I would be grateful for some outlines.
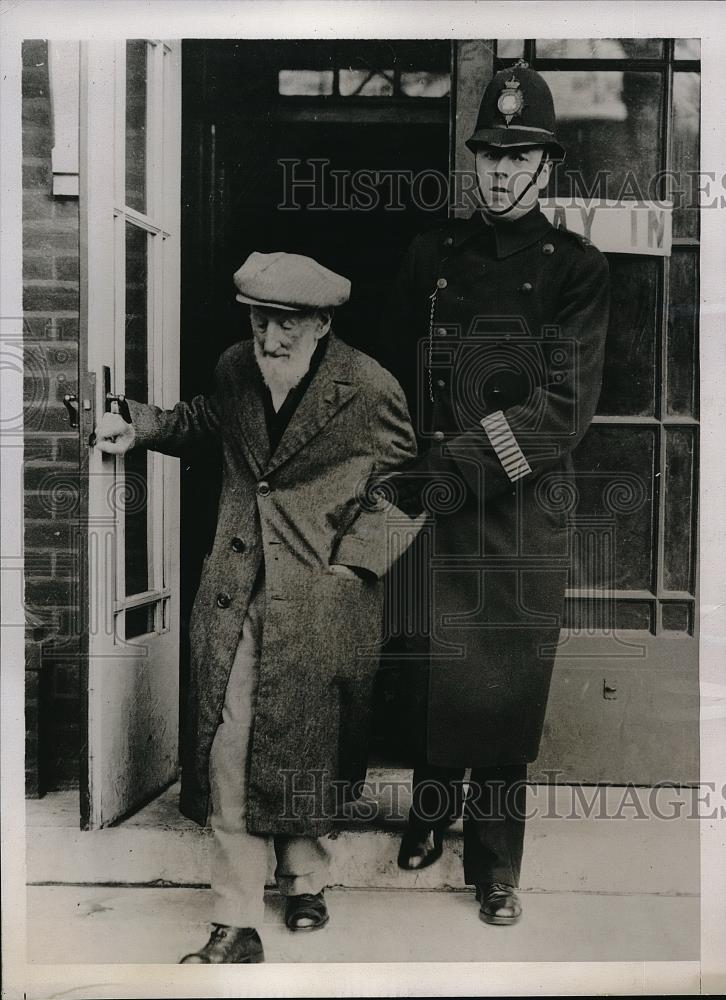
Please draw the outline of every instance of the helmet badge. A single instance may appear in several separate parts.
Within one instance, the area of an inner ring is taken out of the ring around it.
[[[504,83],[504,88],[500,94],[497,103],[497,107],[505,119],[506,125],[509,126],[510,122],[515,116],[520,115],[524,104],[524,99],[520,89],[520,82],[513,77]]]

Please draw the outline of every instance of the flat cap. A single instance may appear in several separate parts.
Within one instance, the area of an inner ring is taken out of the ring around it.
[[[351,284],[349,280],[325,267],[310,257],[283,252],[264,253],[253,252],[235,273],[233,279],[238,292],[236,300],[250,304],[293,311],[303,309],[328,308],[344,304],[350,297]]]

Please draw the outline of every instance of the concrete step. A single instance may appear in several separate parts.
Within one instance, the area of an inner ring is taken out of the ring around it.
[[[486,926],[479,920],[473,892],[452,892],[331,889],[325,892],[331,919],[326,927],[311,934],[293,934],[284,928],[282,899],[275,893],[266,894],[265,918],[260,930],[268,963],[533,962],[669,962],[696,962],[699,957],[699,900],[691,897],[568,893],[522,893],[524,917],[512,928]],[[208,939],[212,892],[202,889],[174,889],[85,886],[36,886],[28,888],[28,962],[49,965],[176,963],[183,954],[196,950]],[[239,970],[238,992],[229,991],[235,979],[225,978],[229,996],[271,996],[269,981],[250,983],[250,970]],[[210,979],[197,995],[221,995],[219,979]],[[474,996],[490,992],[482,979],[472,983]],[[273,995],[290,995],[291,982]],[[511,995],[511,982],[502,988],[502,995]],[[418,995],[422,979],[410,995]]]
[[[699,895],[699,829],[695,789],[665,789],[531,785],[528,789],[525,857],[521,883],[523,890],[536,891]],[[59,792],[27,803],[28,846],[27,857],[28,881],[32,884],[62,883],[116,885],[207,886],[210,833],[180,816],[177,807],[179,789],[177,784],[119,826],[96,831],[79,831],[77,795]],[[461,821],[446,834],[444,855],[438,863],[420,872],[402,872],[396,865],[397,849],[410,799],[410,770],[370,769],[367,781],[369,792],[352,812],[349,821],[326,839],[331,856],[331,886],[378,889],[463,889]],[[274,856],[270,847],[268,882],[273,885]]]

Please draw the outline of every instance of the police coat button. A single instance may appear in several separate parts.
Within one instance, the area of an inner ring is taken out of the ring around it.
[[[444,379],[438,379],[436,383],[437,387],[442,388],[446,387],[446,383]]]
[[[230,595],[224,592],[222,592],[217,595],[216,602],[218,607],[222,609],[226,609],[230,607],[231,603],[231,599]]]
[[[526,282],[521,285],[520,290],[523,293],[528,294],[532,292],[533,288],[532,284],[530,282]]]
[[[245,542],[240,537],[236,536],[231,539],[231,546],[233,550],[237,553],[242,553],[245,549]]]
[[[444,439],[445,435],[443,431],[438,430],[434,432],[433,436],[435,440],[440,441]]]
[[[448,236],[444,241],[444,245],[445,247],[449,247],[453,246],[454,241],[452,236]]]
[[[436,286],[440,289],[445,289],[448,283],[446,279],[442,277],[437,279]]]
[[[266,481],[261,481],[257,486],[257,492],[259,496],[264,497],[270,496],[271,489],[269,485]]]
[[[546,255],[550,255],[555,252],[555,248],[553,244],[549,243],[545,243],[542,247],[542,253]]]
[[[436,329],[436,333],[438,336],[442,336],[442,337],[447,335],[447,329],[444,327],[440,327]]]

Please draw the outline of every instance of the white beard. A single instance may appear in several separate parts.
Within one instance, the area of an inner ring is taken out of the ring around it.
[[[276,358],[264,355],[256,339],[254,345],[254,353],[263,379],[270,391],[274,408],[276,412],[280,409],[290,391],[297,386],[308,372],[312,355],[318,342],[313,340],[311,344],[301,341],[293,350],[289,357]]]

